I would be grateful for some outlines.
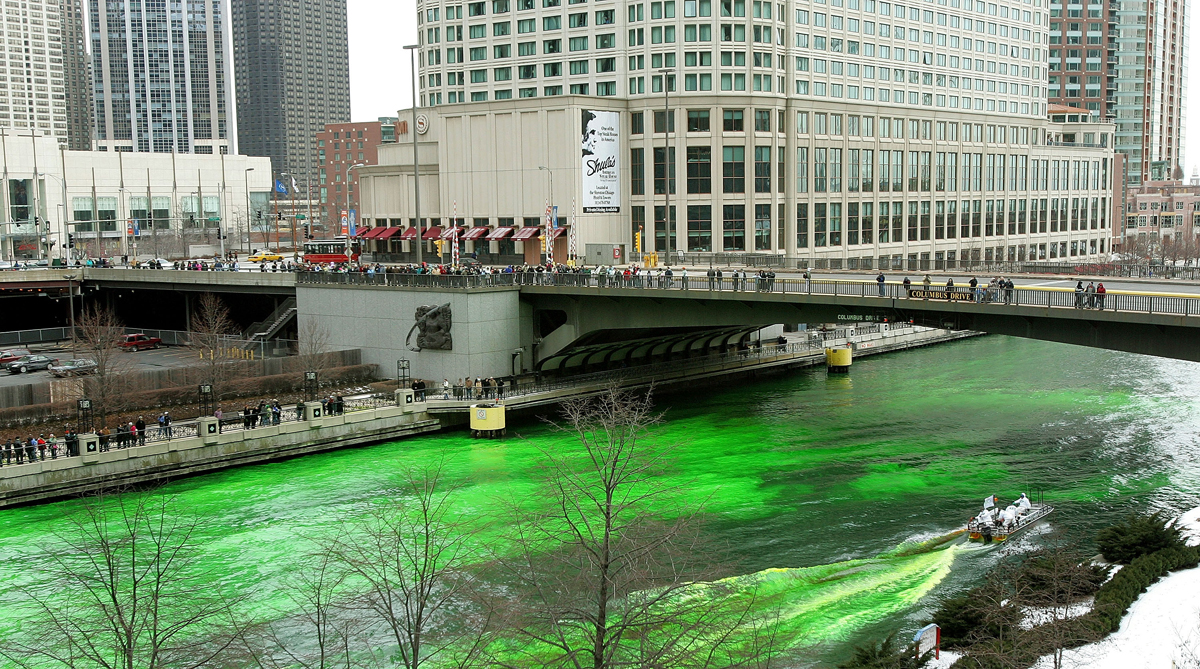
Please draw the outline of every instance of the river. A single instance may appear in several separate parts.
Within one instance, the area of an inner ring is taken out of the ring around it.
[[[897,629],[909,633],[923,623],[935,598],[974,585],[1001,554],[1037,541],[1039,530],[1010,547],[982,549],[957,543],[938,550],[912,551],[908,547],[959,528],[987,494],[1040,493],[1059,509],[1045,528],[1062,528],[1084,539],[1133,510],[1181,511],[1200,505],[1200,368],[1198,364],[1005,337],[987,337],[858,360],[849,375],[835,376],[814,368],[769,381],[657,398],[667,420],[659,437],[679,444],[673,477],[706,504],[715,538],[733,547],[744,573],[763,575],[791,639],[808,648],[814,663],[826,667],[844,656],[849,644]],[[269,617],[288,606],[275,587],[311,536],[328,529],[337,518],[354,518],[368,501],[389,493],[398,471],[414,463],[445,456],[451,475],[462,484],[458,502],[488,513],[500,499],[532,493],[538,444],[561,438],[536,421],[513,424],[505,441],[477,441],[460,431],[231,470],[176,482],[166,487],[190,513],[202,514],[204,560],[219,574],[212,587],[253,591],[248,613]],[[61,518],[72,502],[0,511],[0,633],[15,632],[26,612],[12,589],[39,580],[31,555],[66,525]]]

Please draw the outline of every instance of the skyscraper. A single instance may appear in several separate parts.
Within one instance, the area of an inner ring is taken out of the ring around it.
[[[1116,124],[1115,149],[1125,156],[1125,184],[1135,186],[1147,181],[1175,178],[1180,167],[1186,97],[1187,9],[1186,0],[1109,0],[1101,5],[1076,3],[1050,4],[1049,101],[1084,108]]]
[[[234,5],[233,25],[240,149],[248,155],[270,157],[277,174],[287,172],[301,181],[315,182],[317,161],[314,137],[329,123],[348,122],[350,118],[347,19],[345,0],[240,0]]]
[[[62,52],[65,86],[67,149],[87,151],[92,150],[92,121],[90,64],[87,57],[82,4],[80,0],[59,0],[59,20],[61,28]]]
[[[88,0],[92,50],[96,149],[105,151],[173,152],[207,154],[237,152],[235,111],[231,106],[233,84],[229,69],[232,52],[228,29],[228,0],[152,2],[148,0]]]
[[[54,59],[62,55],[62,43],[59,34],[59,0],[27,0],[16,7],[9,6],[0,18],[0,28],[8,37],[8,53],[0,52],[0,68],[8,68],[7,86],[0,88],[0,128],[37,129],[41,134],[55,136],[63,144],[67,138],[67,120],[63,74],[60,70],[48,67],[47,58]]]

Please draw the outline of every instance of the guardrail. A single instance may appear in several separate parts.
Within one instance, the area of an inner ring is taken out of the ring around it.
[[[523,272],[471,275],[446,275],[387,273],[336,273],[308,272],[298,274],[298,284],[373,286],[404,288],[478,289],[501,287],[539,286],[589,288],[600,291],[617,288],[652,291],[766,293],[820,295],[914,301],[948,301],[968,303],[1089,309],[1188,316],[1200,316],[1200,298],[1122,291],[1109,292],[1103,295],[1076,293],[1066,289],[1044,288],[1018,288],[1007,290],[982,286],[975,290],[967,286],[947,287],[932,285],[927,293],[923,285],[913,284],[907,287],[893,280],[880,285],[874,281],[811,280],[749,276],[744,279],[688,276],[654,276],[572,272]]]

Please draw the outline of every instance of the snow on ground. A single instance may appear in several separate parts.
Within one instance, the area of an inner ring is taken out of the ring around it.
[[[1102,641],[1064,652],[1064,669],[1167,669],[1175,665],[1175,660],[1180,657],[1181,646],[1187,645],[1200,649],[1200,568],[1172,573],[1151,586],[1130,608],[1117,631]],[[1200,544],[1200,507],[1180,516],[1179,524],[1184,530],[1190,544]],[[1043,657],[1033,669],[1048,669],[1052,664],[1049,657]]]
[[[960,654],[952,651],[942,650],[938,659],[932,659],[927,662],[923,669],[947,669],[962,656]]]
[[[1023,618],[1019,625],[1022,629],[1028,630],[1034,627],[1058,620],[1070,620],[1081,616],[1091,611],[1094,603],[1093,598],[1089,598],[1083,601],[1064,607],[1027,607],[1022,609]]]

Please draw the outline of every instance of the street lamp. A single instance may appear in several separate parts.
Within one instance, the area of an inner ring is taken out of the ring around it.
[[[69,322],[71,330],[71,338],[73,343],[75,339],[75,330],[74,307],[73,301],[74,293],[74,282],[77,277],[75,274],[66,274],[62,277],[68,281],[69,299]]]
[[[246,191],[246,205],[247,247],[252,234],[253,219],[251,215],[249,184],[249,172],[255,171],[253,167],[244,169],[244,183]],[[249,252],[248,247],[245,251]]]
[[[671,158],[670,149],[671,112],[669,106],[669,92],[671,77],[673,69],[665,68],[658,71],[663,75],[664,107],[664,131],[665,135],[664,166],[665,170],[664,179],[664,188],[666,204],[664,214],[666,227],[665,236],[666,265],[670,266],[671,252],[671,240],[673,231],[670,204],[671,175],[674,167],[674,162]]]
[[[128,192],[124,186],[118,188],[120,223],[122,227],[122,247],[123,255],[128,256],[129,250],[129,245],[127,221],[125,214],[125,200],[124,193]]]
[[[347,216],[349,216],[350,208],[350,171],[367,165],[364,163],[355,163],[346,167],[345,175],[346,187],[346,198]],[[349,230],[347,227],[346,234],[349,235]]]
[[[67,203],[67,194],[65,180],[55,175],[44,172],[39,172],[36,177],[48,177],[58,181],[62,189],[62,212],[60,218],[62,234],[69,235],[68,227],[66,203]],[[49,226],[47,222],[47,235],[49,235]],[[68,250],[68,261],[70,258],[70,253]]]
[[[417,133],[417,115],[416,110],[418,103],[416,84],[416,77],[415,60],[419,45],[407,45],[402,48],[410,51],[410,66],[412,97],[411,109],[412,117],[412,126],[411,130],[413,149],[414,177],[414,209],[417,232],[416,239],[417,256],[416,261],[418,265],[423,264],[423,236],[421,226],[419,190],[419,167]]]
[[[545,171],[549,174],[550,188],[549,207],[553,207],[554,194],[553,187],[553,173],[552,169],[546,166],[538,166],[539,171]],[[550,243],[549,238],[551,231],[547,224],[546,235],[546,240],[545,242],[547,254],[551,252],[549,248]]]

